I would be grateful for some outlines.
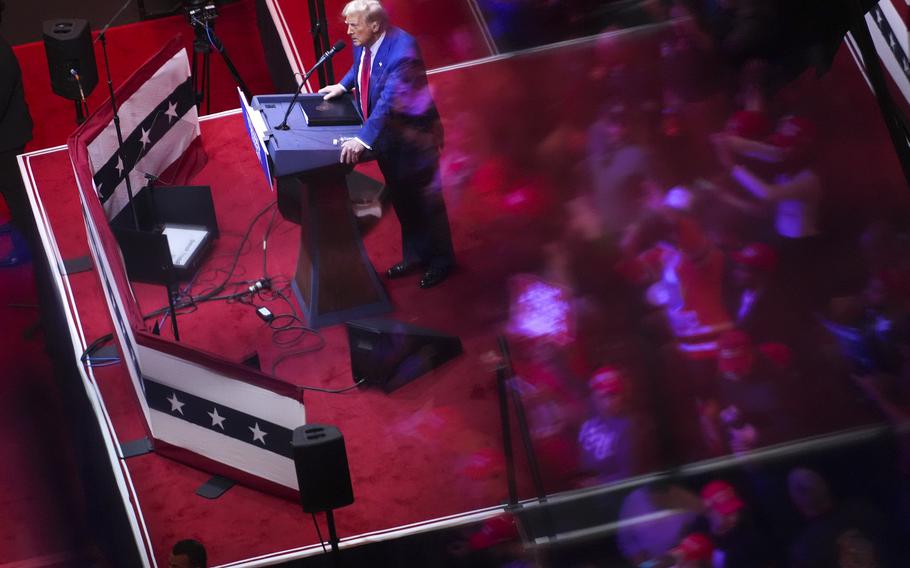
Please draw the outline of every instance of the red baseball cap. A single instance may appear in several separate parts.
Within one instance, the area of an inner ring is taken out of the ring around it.
[[[625,391],[624,377],[621,371],[614,367],[606,366],[597,369],[588,383],[589,388],[596,394],[603,395],[609,395],[620,394]]]
[[[701,494],[702,499],[705,506],[720,514],[725,515],[731,514],[742,509],[745,505],[743,501],[739,498],[732,485],[724,481],[716,480],[709,483],[702,489]]]
[[[763,356],[775,365],[778,369],[790,369],[793,359],[793,353],[791,349],[783,343],[775,342],[768,342],[759,345],[757,348]]]
[[[766,113],[762,111],[747,110],[743,110],[735,113],[729,118],[725,126],[724,131],[729,134],[753,140],[761,140],[771,134],[772,127],[771,122]]]
[[[768,272],[774,271],[778,263],[778,256],[775,250],[770,246],[763,243],[754,242],[746,245],[738,251],[731,254],[731,258],[737,263],[746,266]]]
[[[687,536],[680,542],[678,546],[672,549],[671,553],[679,557],[680,560],[689,561],[707,561],[711,559],[713,554],[714,548],[713,543],[707,535],[700,533],[694,533]]]
[[[517,524],[514,518],[511,514],[506,513],[486,519],[478,531],[471,535],[468,541],[468,546],[474,550],[482,550],[507,542],[514,540],[519,538],[519,534]]]
[[[815,140],[816,129],[810,121],[803,117],[792,115],[781,118],[778,122],[774,132],[767,139],[768,143],[781,148],[788,149],[804,149]]]

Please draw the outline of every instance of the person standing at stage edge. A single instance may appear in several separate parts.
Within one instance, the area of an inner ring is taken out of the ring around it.
[[[31,248],[35,246],[36,233],[29,203],[19,170],[16,156],[22,153],[26,144],[32,137],[32,122],[26,103],[23,89],[21,69],[12,48],[4,38],[0,35],[0,189],[11,213],[14,227],[27,239]],[[0,0],[0,22],[5,4]]]
[[[411,35],[389,24],[385,10],[377,0],[354,0],[347,3],[342,12],[354,49],[354,64],[339,84],[327,86],[319,90],[327,100],[357,88],[355,98],[360,105],[365,121],[357,137],[344,143],[341,150],[341,162],[348,164],[356,164],[365,150],[373,150],[390,191],[391,199],[401,226],[402,240],[402,260],[387,269],[388,278],[400,278],[423,268],[425,272],[419,282],[420,288],[429,288],[444,281],[454,266],[454,254],[440,177],[439,156],[443,141],[443,131],[439,115],[430,93],[424,64],[417,43]]]

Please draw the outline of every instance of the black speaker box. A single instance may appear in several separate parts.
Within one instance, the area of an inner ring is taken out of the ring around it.
[[[111,229],[121,249],[129,278],[136,281],[166,285],[173,280],[189,280],[196,272],[219,235],[219,231],[210,186],[167,186],[163,187],[142,187],[133,198],[110,222]],[[181,264],[175,264],[167,235],[162,231],[170,226],[182,226],[205,231],[206,235],[193,254]],[[135,207],[139,227],[134,226],[133,207]]]
[[[350,349],[352,374],[355,382],[362,380],[369,384],[379,385],[386,393],[394,390],[461,354],[464,350],[458,337],[388,319],[375,318],[358,320],[346,323]]]
[[[73,68],[79,75],[83,90],[86,97],[92,92],[98,82],[98,74],[90,28],[88,21],[80,19],[56,19],[43,22],[43,38],[49,68],[52,89],[55,94],[71,100],[80,100],[79,84],[69,71]]]
[[[329,425],[310,424],[295,428],[292,438],[293,453],[301,500],[303,510],[308,513],[324,512],[352,504],[354,500],[344,440],[343,436],[337,427]]]

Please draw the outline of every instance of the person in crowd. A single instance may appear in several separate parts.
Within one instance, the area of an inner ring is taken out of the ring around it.
[[[802,532],[790,546],[790,567],[795,568],[819,568],[833,566],[844,566],[846,560],[848,566],[881,567],[890,566],[883,521],[877,513],[866,504],[858,502],[837,504],[825,479],[815,471],[805,468],[795,468],[788,474],[787,483],[791,501],[807,523]]]
[[[793,409],[799,397],[794,391],[788,371],[789,351],[776,346],[755,348],[750,337],[740,330],[731,330],[720,336],[717,362],[718,376],[712,396],[699,402],[699,412],[704,445],[710,454],[718,455],[730,452],[740,454],[762,446],[778,443],[794,438],[801,432],[795,428],[795,413]]]
[[[596,371],[588,383],[594,415],[581,425],[578,435],[579,460],[580,466],[587,477],[583,484],[589,485],[616,481],[649,471],[655,463],[653,430],[649,422],[633,408],[628,396],[627,378],[622,371],[614,367],[606,366]]]
[[[720,480],[714,480],[705,485],[701,492],[704,509],[704,517],[695,523],[693,532],[704,532],[710,534],[715,546],[712,563],[715,568],[767,568],[772,565],[770,558],[771,551],[763,534],[759,531],[747,506],[730,483]]]
[[[624,558],[635,565],[661,558],[670,553],[684,535],[686,530],[695,520],[701,508],[701,503],[697,495],[677,484],[657,482],[635,489],[624,498],[620,511],[620,525],[617,536],[617,545]]]
[[[671,552],[671,556],[674,560],[673,568],[711,568],[714,551],[714,544],[708,535],[701,533],[692,533],[683,538],[679,543]]]
[[[517,518],[509,513],[502,513],[485,519],[479,526],[473,527],[456,540],[448,545],[449,561],[445,566],[468,566],[480,568],[529,568],[534,565],[530,556],[524,548]],[[414,556],[403,555],[399,560],[399,564],[414,564]]]
[[[820,208],[822,197],[822,184],[810,165],[815,135],[814,125],[803,117],[788,115],[779,120],[773,133],[765,143],[731,137],[715,137],[715,144],[729,149],[735,156],[729,174],[734,183],[754,199],[774,205],[774,225],[777,239],[776,246],[781,257],[781,274],[793,287],[800,304],[810,309],[824,304],[826,300],[819,272],[823,269],[818,261],[823,251],[820,222]],[[744,157],[776,165],[773,175],[761,175],[745,162]]]
[[[676,187],[666,192],[653,216],[630,228],[623,237],[623,260],[615,267],[628,281],[645,289],[644,298],[653,311],[642,320],[641,331],[659,352],[666,379],[660,386],[657,398],[658,412],[668,438],[667,449],[672,455],[671,460],[695,459],[702,455],[695,398],[709,395],[716,371],[717,341],[721,333],[732,328],[733,323],[722,298],[725,257],[703,230],[695,213],[695,197],[686,187]]]
[[[356,88],[358,101],[365,121],[357,136],[341,145],[341,162],[355,165],[367,149],[373,151],[390,191],[392,202],[401,226],[403,259],[387,270],[388,278],[401,278],[421,268],[425,270],[418,285],[427,289],[444,281],[454,266],[455,259],[441,181],[439,162],[444,137],[440,117],[432,99],[420,50],[412,36],[389,23],[385,8],[376,0],[353,0],[345,5],[342,13],[354,46],[354,64],[339,83],[319,89],[326,99],[334,98]]]
[[[732,329],[733,322],[723,302],[722,289],[725,261],[723,253],[712,243],[700,225],[695,214],[695,195],[685,187],[674,187],[665,194],[659,210],[667,232],[643,237],[636,226],[623,237],[627,258],[619,269],[637,283],[648,285],[646,299],[652,306],[662,308],[677,349],[684,359],[693,363],[702,362],[710,369],[717,351],[716,339],[723,331]]]
[[[778,256],[774,248],[769,245],[758,242],[751,242],[730,254],[731,266],[728,283],[725,287],[725,298],[729,311],[733,316],[737,328],[747,333],[757,343],[773,341],[781,341],[788,345],[806,324],[796,318],[797,311],[790,304],[790,299],[785,290],[785,284],[777,278]]]
[[[191,539],[186,539],[177,542],[173,547],[169,556],[168,565],[169,568],[207,568],[207,553],[205,547],[198,541]]]
[[[644,187],[654,170],[655,164],[652,152],[638,140],[637,123],[633,110],[618,100],[607,101],[588,132],[587,157],[592,188],[591,203],[599,218],[600,232],[613,236],[618,235],[630,222],[639,216]]]

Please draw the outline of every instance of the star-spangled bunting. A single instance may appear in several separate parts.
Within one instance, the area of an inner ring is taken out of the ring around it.
[[[123,180],[158,141],[162,139],[174,124],[195,105],[195,98],[191,79],[187,79],[157,105],[135,128],[132,132],[123,132],[123,145],[120,153],[113,153],[105,163],[95,171],[93,177],[102,203],[106,202]]]
[[[289,458],[292,458],[292,430],[269,421],[185,392],[164,385],[148,378],[143,378],[146,399],[150,408],[190,423],[195,426],[244,442]]]
[[[170,411],[178,413],[183,415],[183,406],[186,404],[177,399],[176,393],[172,393],[171,397],[167,399],[171,406]]]
[[[895,59],[900,66],[908,80],[910,80],[910,61],[901,44],[894,32],[884,13],[877,4],[870,12],[875,22]]]
[[[177,102],[168,101],[168,108],[164,115],[169,118],[169,122],[174,119],[178,119],[177,108]]]
[[[253,425],[250,429],[252,433],[254,442],[258,441],[265,445],[265,437],[267,433],[260,429],[258,422]]]
[[[208,413],[212,420],[212,427],[218,427],[222,430],[224,430],[224,425],[225,417],[220,416],[217,410],[217,407],[215,407],[212,412]]]

